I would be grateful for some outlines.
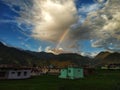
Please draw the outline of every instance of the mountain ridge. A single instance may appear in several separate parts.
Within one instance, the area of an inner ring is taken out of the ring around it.
[[[84,57],[75,53],[70,53],[55,55],[51,53],[41,52],[36,52],[25,50],[20,50],[16,48],[12,47],[8,47],[1,43],[0,44],[0,64],[6,64],[21,65],[25,65],[32,66],[33,64],[40,65],[50,65],[51,63],[55,65],[55,62],[58,63],[59,66],[59,63],[63,64],[64,62],[64,65],[62,66],[69,64],[81,65],[82,66],[88,64],[90,60],[88,57]]]
[[[101,52],[93,58],[92,59],[88,57],[86,57],[76,53],[62,53],[58,55],[54,55],[53,53],[41,52],[35,52],[27,50],[21,50],[13,47],[9,47],[5,45],[1,42],[0,43],[0,64],[9,64],[21,66],[21,65],[30,66],[36,65],[39,66],[49,65],[53,64],[57,66],[57,65],[59,66],[63,64],[64,62],[64,65],[62,66],[72,65],[70,64],[75,65],[83,66],[88,65],[102,65],[114,63],[120,63],[120,53],[115,52],[113,53],[107,51]]]

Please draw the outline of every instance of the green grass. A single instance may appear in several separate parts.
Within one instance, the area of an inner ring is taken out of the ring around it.
[[[56,76],[52,76],[48,75],[43,76],[33,77],[29,79],[23,80],[0,80],[0,90],[120,90],[120,71],[116,71],[102,70],[97,70],[97,71],[94,75],[88,76],[82,79],[72,80],[64,79],[60,79]]]

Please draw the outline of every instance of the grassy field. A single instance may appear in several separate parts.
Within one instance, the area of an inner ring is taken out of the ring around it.
[[[43,76],[33,77],[29,79],[23,80],[0,80],[0,90],[120,90],[120,71],[112,71],[104,70],[106,71],[102,70],[103,71],[99,70],[93,75],[89,76],[88,76],[82,79],[72,80],[68,80],[60,79],[56,76],[45,75]]]

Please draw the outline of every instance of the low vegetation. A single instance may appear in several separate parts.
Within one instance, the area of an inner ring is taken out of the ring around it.
[[[33,77],[29,79],[21,80],[0,80],[0,90],[120,90],[120,71],[118,70],[96,70],[96,73],[94,75],[88,76],[82,79],[72,80],[64,79],[60,79],[56,76],[45,75],[43,76]]]

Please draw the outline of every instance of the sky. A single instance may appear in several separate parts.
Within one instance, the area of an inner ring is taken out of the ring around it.
[[[119,7],[120,1],[118,0],[0,0],[0,41],[9,46],[10,46],[26,50],[29,50],[39,52],[43,51],[47,52],[51,52],[55,54],[64,53],[78,53],[85,56],[94,56],[100,52],[103,51],[120,52],[120,9],[119,11],[120,5]]]

